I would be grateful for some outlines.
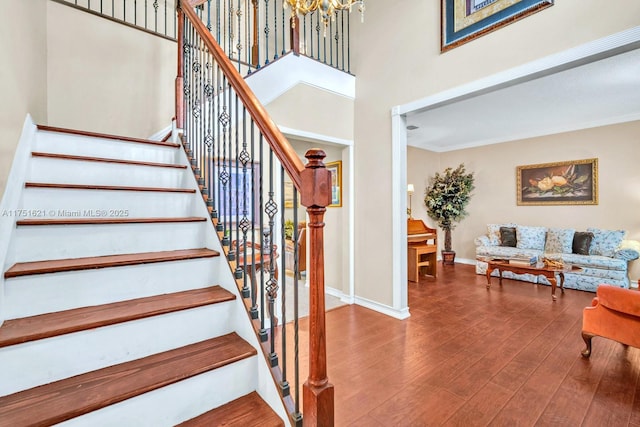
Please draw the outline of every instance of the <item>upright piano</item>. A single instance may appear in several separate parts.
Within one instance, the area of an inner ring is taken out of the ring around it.
[[[417,282],[421,274],[425,274],[435,278],[437,275],[437,229],[429,228],[421,219],[413,219],[409,218],[407,223],[408,245],[408,280]]]

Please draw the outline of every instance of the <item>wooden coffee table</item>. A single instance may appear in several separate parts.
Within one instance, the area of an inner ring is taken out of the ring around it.
[[[542,275],[547,278],[551,285],[551,294],[554,302],[557,298],[555,293],[558,285],[564,294],[564,273],[581,271],[581,268],[566,263],[563,267],[548,267],[541,263],[528,266],[520,264],[510,264],[508,260],[502,259],[481,259],[488,264],[486,273],[487,281],[487,289],[490,289],[491,283],[491,273],[495,270],[499,270],[499,284],[502,285],[502,272],[509,271],[515,274],[525,274]],[[556,275],[559,279],[559,282],[556,278]]]

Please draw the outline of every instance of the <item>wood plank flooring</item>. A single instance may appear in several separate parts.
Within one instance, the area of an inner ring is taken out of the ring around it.
[[[501,288],[496,281],[487,292],[486,278],[475,274],[473,265],[442,266],[437,279],[423,279],[418,283],[409,283],[409,302],[411,317],[400,321],[356,305],[340,307],[327,312],[327,352],[329,381],[335,385],[335,426],[621,426],[640,427],[640,350],[598,337],[593,340],[593,354],[589,360],[582,359],[580,351],[585,347],[580,334],[583,308],[589,306],[595,293],[567,290],[553,303],[550,287],[505,279]],[[306,346],[301,346],[301,384],[306,379],[308,359]],[[307,319],[301,319],[301,344],[308,339]]]

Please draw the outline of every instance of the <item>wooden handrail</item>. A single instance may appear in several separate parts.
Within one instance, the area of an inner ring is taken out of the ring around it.
[[[194,7],[200,0],[189,1],[182,0],[181,9],[191,22],[197,32],[227,78],[229,83],[241,100],[249,114],[260,130],[287,172],[296,188],[301,191],[302,187],[301,173],[306,168],[287,140],[270,118],[263,106],[230,61],[196,13]],[[179,47],[182,43],[179,39]]]

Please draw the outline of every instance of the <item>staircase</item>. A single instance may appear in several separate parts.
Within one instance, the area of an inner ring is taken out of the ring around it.
[[[217,235],[181,144],[144,140],[42,127],[26,123],[9,181],[20,185],[6,190],[0,231],[5,259],[3,266],[0,338],[0,426],[43,426],[61,423],[70,426],[213,426],[217,425],[270,426],[289,425],[287,413],[242,300]]]

